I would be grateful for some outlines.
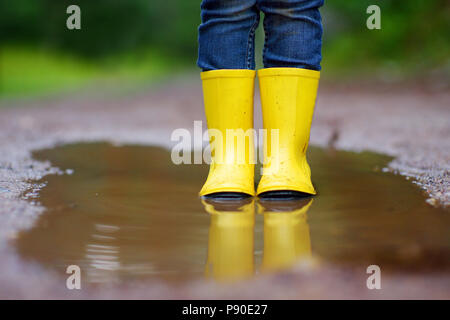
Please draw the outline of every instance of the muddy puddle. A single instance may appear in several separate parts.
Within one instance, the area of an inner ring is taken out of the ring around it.
[[[376,264],[383,270],[395,272],[450,272],[450,211],[433,208],[427,204],[421,191],[403,177],[381,171],[390,159],[377,154],[340,152],[311,148],[309,156],[313,174],[313,180],[320,194],[312,199],[278,202],[262,202],[256,199],[233,202],[202,201],[196,196],[208,171],[207,165],[173,165],[168,150],[154,147],[130,146],[117,147],[104,143],[68,145],[35,153],[34,158],[46,160],[71,174],[47,176],[40,181],[47,184],[40,192],[37,201],[47,208],[32,228],[21,233],[15,241],[16,248],[22,258],[40,263],[64,276],[68,265],[80,265],[85,283],[119,283],[131,280],[160,279],[177,282],[195,278],[207,278],[224,281],[251,277],[259,273],[283,271],[302,261],[310,265],[333,264],[365,271],[368,265]]]

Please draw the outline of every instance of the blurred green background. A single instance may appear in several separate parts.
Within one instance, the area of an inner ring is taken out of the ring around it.
[[[132,86],[153,81],[159,77],[187,71],[195,71],[197,48],[197,28],[200,22],[200,0],[0,0],[0,98],[33,96],[91,87],[104,82],[118,87],[127,84]],[[369,79],[385,81],[402,81],[406,79],[431,78],[448,79],[450,64],[449,56],[450,12],[450,2],[446,0],[328,0],[322,10],[324,26],[323,76],[331,81],[336,81],[342,77],[346,79]],[[66,25],[66,7],[75,3],[81,7],[81,30],[67,30]],[[375,3],[381,7],[381,30],[367,30],[366,25],[366,7]],[[260,24],[257,40],[257,50],[262,48],[263,35]]]

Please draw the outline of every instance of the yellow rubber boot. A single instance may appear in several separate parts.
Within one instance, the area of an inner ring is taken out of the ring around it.
[[[227,201],[217,202],[211,199],[201,200],[211,218],[209,232],[208,255],[206,268],[205,272],[207,277],[211,277],[220,281],[231,281],[240,279],[250,277],[254,274],[254,217],[255,211],[253,198],[249,198],[239,201]]]
[[[257,189],[257,195],[270,191],[296,191],[311,194],[317,194],[311,182],[311,171],[306,159],[306,153],[308,145],[311,125],[318,87],[320,72],[311,70],[295,68],[266,68],[258,71],[263,117],[263,126],[266,131],[267,139],[264,143],[264,155],[263,174]]]
[[[200,196],[223,192],[238,192],[253,196],[255,194],[254,187],[254,147],[253,116],[254,83],[256,72],[252,70],[214,70],[201,73],[203,88],[205,111],[209,133],[211,152],[211,161],[209,174],[206,182],[200,192]]]
[[[307,222],[307,212],[312,203],[312,199],[289,201],[280,201],[276,202],[270,201],[265,201],[264,204],[258,203],[258,213],[264,215],[264,246],[262,266],[262,270],[269,271],[277,271],[288,268],[298,261],[311,259],[311,246],[309,226]]]

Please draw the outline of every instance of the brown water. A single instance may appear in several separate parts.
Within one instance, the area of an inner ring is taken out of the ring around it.
[[[420,190],[404,178],[379,170],[389,161],[388,157],[370,153],[335,152],[312,148],[309,156],[313,174],[313,181],[320,194],[312,199],[282,202],[262,202],[256,199],[249,199],[239,202],[202,201],[196,196],[207,173],[207,165],[173,165],[168,151],[159,148],[136,146],[114,147],[107,143],[69,145],[35,153],[35,158],[47,160],[64,170],[73,169],[73,174],[47,176],[40,182],[47,182],[47,186],[42,189],[38,201],[47,208],[32,229],[22,232],[16,240],[16,248],[23,258],[36,261],[64,275],[67,265],[79,265],[84,275],[83,283],[116,282],[153,278],[175,281],[205,277],[220,280],[238,279],[265,272],[276,272],[289,268],[296,262],[313,261],[365,269],[372,264],[379,265],[382,270],[405,272],[450,272],[450,211],[428,206]]]

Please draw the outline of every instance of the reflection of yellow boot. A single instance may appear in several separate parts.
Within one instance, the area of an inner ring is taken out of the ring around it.
[[[258,203],[258,212],[264,214],[264,249],[262,267],[263,270],[275,271],[289,267],[297,261],[311,257],[311,248],[309,228],[307,221],[307,212],[312,203],[312,199],[305,199],[307,200],[268,202]]]
[[[206,276],[211,277],[217,280],[233,280],[252,276],[254,272],[254,201],[252,197],[248,199],[239,201],[226,201],[202,200],[206,210],[211,215],[211,219],[209,233],[208,258],[206,269]]]
[[[311,173],[306,158],[306,152],[308,145],[312,118],[318,86],[320,72],[311,70],[294,68],[266,68],[258,71],[263,117],[263,125],[267,132],[267,142],[265,146],[265,153],[263,171],[263,175],[258,186],[257,193],[259,195],[265,192],[286,190],[302,192],[310,194],[317,194],[310,179]],[[278,129],[278,146],[272,141],[273,129]]]
[[[253,130],[248,130],[253,128],[253,105],[255,70],[213,70],[202,73],[205,112],[210,135],[211,153],[211,162],[209,174],[206,182],[200,192],[201,196],[224,192],[236,192],[254,195],[254,141]]]

